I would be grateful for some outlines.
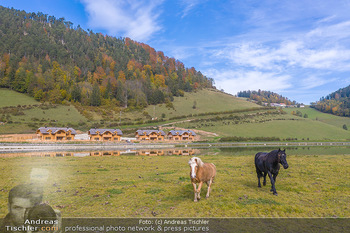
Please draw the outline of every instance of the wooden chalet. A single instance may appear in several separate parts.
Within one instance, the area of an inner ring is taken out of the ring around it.
[[[90,129],[88,132],[88,134],[90,138],[91,141],[120,141],[123,134],[121,130],[119,129]]]
[[[191,141],[195,139],[196,135],[196,133],[192,130],[172,130],[167,134],[167,138],[170,140],[181,141]]]
[[[76,136],[76,132],[73,128],[69,128],[49,127],[41,127],[37,130],[36,134],[37,133],[40,140],[55,141],[70,140],[74,140],[75,134]]]
[[[149,141],[164,141],[165,137],[166,134],[161,130],[137,130],[135,134],[136,139],[140,141],[148,140]]]

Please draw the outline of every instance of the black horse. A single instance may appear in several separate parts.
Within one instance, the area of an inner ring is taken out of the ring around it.
[[[264,152],[260,152],[255,155],[255,164],[258,180],[258,187],[262,188],[261,187],[260,178],[264,177],[263,185],[265,186],[266,184],[266,175],[268,174],[271,181],[272,187],[270,191],[274,191],[273,192],[274,195],[278,195],[276,191],[275,186],[276,179],[280,169],[280,167],[279,163],[283,164],[284,169],[288,169],[288,163],[287,163],[285,150],[281,151],[283,150],[277,149],[279,150],[274,150],[268,153]]]

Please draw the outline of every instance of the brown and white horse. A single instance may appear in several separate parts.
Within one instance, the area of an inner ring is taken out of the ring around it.
[[[188,162],[190,166],[191,170],[190,174],[191,180],[194,190],[194,201],[197,202],[200,198],[200,193],[203,182],[206,182],[208,186],[206,197],[207,198],[209,197],[210,189],[216,174],[216,168],[214,164],[212,163],[203,163],[201,159],[197,157],[192,157]],[[199,183],[198,188],[198,190],[196,186],[197,183]]]

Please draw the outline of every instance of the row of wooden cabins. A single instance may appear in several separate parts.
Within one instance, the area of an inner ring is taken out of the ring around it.
[[[182,141],[191,141],[195,140],[196,134],[193,130],[172,130],[167,134],[162,130],[137,130],[135,133],[135,138],[139,141],[163,141],[167,140]],[[67,141],[74,140],[76,132],[73,128],[44,127],[40,127],[36,132],[40,140],[51,141]],[[88,130],[89,141],[120,141],[123,134],[120,129],[97,129],[96,128]]]

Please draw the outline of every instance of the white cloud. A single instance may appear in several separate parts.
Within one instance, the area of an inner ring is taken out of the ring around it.
[[[309,90],[317,87],[322,86],[326,84],[331,83],[337,80],[336,78],[324,78],[317,76],[313,75],[303,79],[300,81],[299,85],[302,90]]]
[[[203,0],[182,0],[181,3],[181,4],[183,7],[184,8],[182,12],[182,16],[181,17],[183,18],[187,16],[197,5],[204,2]]]
[[[350,21],[345,21],[341,22],[335,23],[328,25],[322,25],[310,31],[307,35],[308,37],[320,39],[336,39],[336,41],[337,41],[344,38],[348,38],[350,37],[350,33],[349,29],[350,25]],[[328,23],[329,19],[325,19],[326,20],[321,22],[323,23]]]
[[[228,59],[230,62],[240,66],[247,66],[252,67],[258,69],[273,69],[277,67],[274,63],[281,59],[275,51],[271,48],[262,45],[251,43],[244,43],[223,48],[219,50],[214,51],[214,56],[218,58],[222,57]]]
[[[257,42],[247,42],[237,43],[218,49],[212,50],[212,56],[216,59],[224,60],[232,65],[247,67],[257,70],[274,70],[283,71],[293,68],[300,68],[342,71],[350,71],[350,49],[335,45],[331,47],[315,46],[314,44],[310,44],[306,41],[302,39],[298,41],[280,41],[279,43],[271,45],[267,44],[261,44]]]
[[[341,48],[336,46],[328,48],[321,46],[317,47],[313,47],[304,41],[298,41],[294,42],[283,42],[277,52],[282,60],[276,60],[272,62],[278,63],[283,61],[290,66],[294,66],[298,68],[306,68],[338,71],[343,70],[350,70],[350,66],[348,65],[350,60],[350,50],[345,48]]]
[[[203,73],[207,76],[214,78],[217,88],[223,89],[227,92],[234,94],[240,91],[247,90],[256,90],[260,89],[263,90],[268,90],[277,92],[280,91],[285,90],[291,87],[290,81],[291,77],[288,75],[284,75],[276,73],[271,73],[255,71],[238,71],[230,70],[220,71],[215,69],[211,69]]]
[[[154,1],[150,0],[101,0],[97,1],[93,0],[81,0],[85,7],[85,10],[88,14],[89,20],[88,24],[93,29],[105,29],[110,35],[119,36],[124,36],[129,37],[134,40],[143,41],[149,40],[155,33],[161,29],[157,21],[159,14],[157,8],[162,1],[158,0]]]

